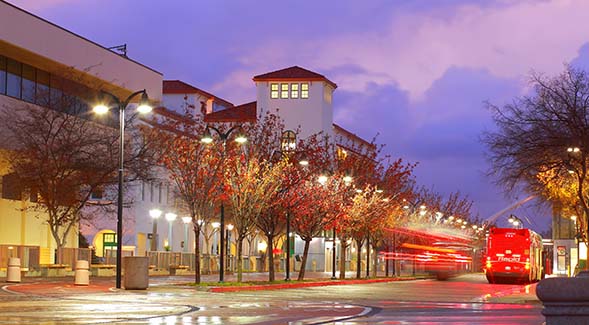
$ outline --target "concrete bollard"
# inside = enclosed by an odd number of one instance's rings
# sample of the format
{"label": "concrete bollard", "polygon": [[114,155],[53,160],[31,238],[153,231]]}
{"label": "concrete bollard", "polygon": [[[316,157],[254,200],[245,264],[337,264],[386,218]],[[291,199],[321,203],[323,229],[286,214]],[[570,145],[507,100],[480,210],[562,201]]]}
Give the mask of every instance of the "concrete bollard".
{"label": "concrete bollard", "polygon": [[586,289],[589,288],[589,273],[586,271],[580,273],[577,277],[569,278],[547,278],[540,281],[536,288],[536,294],[542,302],[544,306],[542,313],[546,318],[546,325],[566,325],[589,324],[589,291]]}
{"label": "concrete bollard", "polygon": [[131,256],[129,257],[124,257],[124,286],[126,290],[144,290],[148,288],[149,284],[149,257],[145,256]]}
{"label": "concrete bollard", "polygon": [[74,284],[77,285],[89,285],[89,274],[90,274],[88,261],[84,260],[79,260],[77,261],[76,261],[74,278],[75,278]]}
{"label": "concrete bollard", "polygon": [[21,281],[21,280],[20,258],[9,258],[8,264],[7,275],[7,282],[16,283],[22,282]]}

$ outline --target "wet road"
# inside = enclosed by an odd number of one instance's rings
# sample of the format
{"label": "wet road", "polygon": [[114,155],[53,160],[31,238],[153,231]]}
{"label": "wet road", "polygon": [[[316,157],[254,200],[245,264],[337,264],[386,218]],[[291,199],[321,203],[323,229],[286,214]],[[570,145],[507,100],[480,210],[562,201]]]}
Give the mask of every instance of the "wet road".
{"label": "wet road", "polygon": [[93,292],[91,287],[86,294],[63,294],[57,286],[47,294],[19,294],[6,291],[0,294],[0,324],[7,324],[238,324],[455,324],[542,324],[545,318],[540,314],[542,306],[534,296],[534,286],[514,285],[489,285],[481,274],[473,274],[442,282],[428,280],[303,288],[298,289],[225,293],[211,293],[184,286],[156,285],[145,291]]}

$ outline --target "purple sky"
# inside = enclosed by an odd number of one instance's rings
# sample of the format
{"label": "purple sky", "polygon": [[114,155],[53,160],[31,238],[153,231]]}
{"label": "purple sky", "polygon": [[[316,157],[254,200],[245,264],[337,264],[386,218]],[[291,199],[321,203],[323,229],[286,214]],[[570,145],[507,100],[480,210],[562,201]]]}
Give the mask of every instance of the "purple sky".
{"label": "purple sky", "polygon": [[[215,1],[13,0],[14,4],[107,47],[127,43],[129,56],[163,73],[165,79],[180,79],[237,104],[255,100],[255,88],[251,78],[255,75],[294,65],[298,65],[323,74],[339,85],[334,95],[335,122],[369,140],[378,132],[378,141],[386,144],[385,152],[419,164],[417,171],[418,182],[443,193],[459,190],[474,200],[476,212],[486,219],[515,200],[508,199],[483,174],[488,168],[479,136],[482,131],[493,127],[489,113],[482,107],[485,100],[500,105],[528,91],[526,76],[533,70],[552,75],[561,71],[566,61],[589,68],[589,1],[450,1],[358,1],[352,0],[322,1]],[[533,219],[532,229],[546,230],[549,213],[528,208],[518,210],[518,216]]]}

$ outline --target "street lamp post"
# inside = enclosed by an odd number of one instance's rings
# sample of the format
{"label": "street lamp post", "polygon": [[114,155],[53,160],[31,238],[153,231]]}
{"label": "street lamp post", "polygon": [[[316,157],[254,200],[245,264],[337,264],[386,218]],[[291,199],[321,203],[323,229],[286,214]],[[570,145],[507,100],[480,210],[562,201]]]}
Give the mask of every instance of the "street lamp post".
{"label": "street lamp post", "polygon": [[234,227],[232,224],[228,224],[226,228],[226,247],[225,251],[227,256],[227,270],[229,271],[231,270],[230,265],[230,231],[232,231]]}
{"label": "street lamp post", "polygon": [[336,279],[336,229],[334,225],[333,231],[333,235],[332,240],[333,240],[332,253],[332,275],[331,279],[334,280]]}
{"label": "street lamp post", "polygon": [[162,211],[158,209],[153,209],[149,211],[149,213],[152,219],[153,225],[152,232],[151,247],[151,251],[157,251],[157,226],[158,220],[162,213]]}
{"label": "street lamp post", "polygon": [[165,216],[166,220],[169,222],[168,233],[168,246],[170,250],[171,252],[172,250],[173,245],[172,242],[172,233],[173,223],[175,220],[177,216],[175,213],[174,213],[168,212],[170,213],[166,213]]}
{"label": "street lamp post", "polygon": [[371,253],[370,240],[370,236],[367,236],[367,263],[366,274],[366,278],[369,278],[370,276],[370,257]]}
{"label": "street lamp post", "polygon": [[[138,113],[149,113],[152,109],[148,102],[148,96],[146,91],[145,89],[138,91],[131,94],[123,101],[111,93],[105,92],[101,92],[105,95],[111,98],[115,103],[119,111],[119,157],[118,180],[117,218],[117,229],[116,233],[117,239],[116,277],[116,288],[121,288],[122,241],[123,231],[123,190],[124,180],[123,176],[124,164],[124,138],[125,116],[125,109],[134,97],[141,94],[141,99],[140,104],[137,108]],[[105,103],[101,103],[93,108],[94,112],[98,114],[104,114],[109,111],[109,107]]]}
{"label": "street lamp post", "polygon": [[286,272],[285,281],[290,281],[290,252],[291,248],[290,241],[290,215],[287,211],[286,216],[286,241],[287,239],[286,246],[287,253],[286,256]]}
{"label": "street lamp post", "polygon": [[[227,140],[232,132],[235,130],[241,129],[241,126],[237,125],[232,127],[227,131],[223,132],[216,128],[211,126],[207,126],[204,136],[201,138],[201,142],[208,144],[213,142],[213,140],[210,129],[211,130],[215,131],[221,140],[223,145],[223,160],[225,157]],[[224,282],[224,260],[225,256],[224,247],[224,231],[225,227],[224,208],[224,204],[225,203],[221,202],[220,213],[220,241],[219,282]],[[235,139],[235,141],[241,144],[245,143],[247,139],[244,135],[240,133]]]}
{"label": "street lamp post", "polygon": [[214,254],[219,254],[219,248],[218,237],[217,232],[218,234],[218,228],[220,227],[220,223],[218,222],[212,222],[211,225],[213,229],[213,236],[214,234],[213,240],[213,244],[211,247],[211,253]]}
{"label": "street lamp post", "polygon": [[188,244],[189,239],[188,224],[192,221],[192,217],[186,216],[181,218],[184,224],[184,242],[183,248],[182,246],[184,252],[188,252],[189,245]]}
{"label": "street lamp post", "polygon": [[[285,274],[285,281],[290,281],[290,267],[291,249],[290,232],[291,234],[290,225],[290,214],[287,210],[286,215],[286,251]],[[290,155],[295,154],[300,152],[295,151],[296,146],[296,142],[291,138],[285,139],[283,135],[282,146],[283,150],[276,150],[272,153],[272,157],[276,153],[280,154],[281,157],[288,159]],[[309,161],[304,157],[298,161],[300,166],[305,167],[309,165]]]}
{"label": "street lamp post", "polygon": [[512,214],[508,217],[508,222],[513,225],[513,227],[517,229],[521,229],[523,227],[523,223],[521,219],[520,219],[516,216]]}

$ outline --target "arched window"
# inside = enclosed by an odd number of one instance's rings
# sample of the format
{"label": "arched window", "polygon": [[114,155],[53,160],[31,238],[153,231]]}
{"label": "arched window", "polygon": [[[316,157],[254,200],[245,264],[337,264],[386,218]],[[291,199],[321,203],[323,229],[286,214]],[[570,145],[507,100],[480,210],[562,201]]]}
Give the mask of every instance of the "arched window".
{"label": "arched window", "polygon": [[296,149],[296,134],[295,132],[291,130],[287,130],[282,133],[281,142],[281,150],[284,151],[292,151]]}

